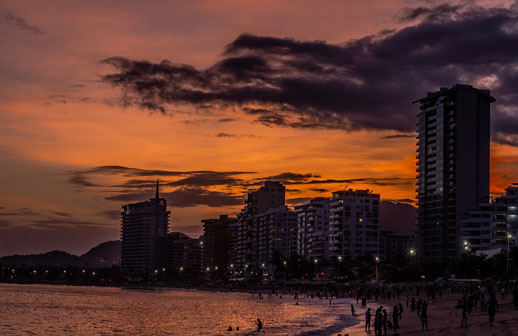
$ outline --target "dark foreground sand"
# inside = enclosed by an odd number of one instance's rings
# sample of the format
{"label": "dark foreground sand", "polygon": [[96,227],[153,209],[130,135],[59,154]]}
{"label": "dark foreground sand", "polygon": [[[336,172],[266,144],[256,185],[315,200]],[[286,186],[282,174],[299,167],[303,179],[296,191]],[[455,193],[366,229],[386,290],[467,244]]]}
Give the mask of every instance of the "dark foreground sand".
{"label": "dark foreground sand", "polygon": [[[462,317],[462,310],[455,308],[457,302],[462,294],[447,293],[449,294],[443,294],[442,299],[437,299],[433,302],[429,303],[428,316],[428,331],[422,331],[421,324],[416,312],[411,312],[410,308],[406,308],[406,295],[402,295],[399,300],[385,300],[378,303],[374,302],[369,302],[366,307],[370,307],[373,315],[375,314],[375,310],[381,305],[386,309],[390,320],[392,317],[392,307],[400,301],[403,306],[403,319],[399,321],[400,328],[398,331],[399,335],[426,335],[433,336],[438,335],[473,336],[506,335],[518,335],[518,310],[514,310],[512,302],[512,295],[506,295],[504,301],[500,295],[497,298],[499,305],[499,310],[496,314],[494,326],[490,327],[488,321],[488,316],[487,312],[482,312],[479,305],[474,309],[468,317],[468,326],[464,328],[459,327]],[[342,336],[348,334],[349,336],[366,335],[370,335],[374,336],[374,316],[372,316],[371,323],[371,333],[366,333],[364,329],[365,324],[364,309],[359,309],[359,305],[355,304],[356,312],[361,321],[360,324],[344,329],[341,333]],[[390,336],[394,334],[393,330],[388,329],[386,334]]]}

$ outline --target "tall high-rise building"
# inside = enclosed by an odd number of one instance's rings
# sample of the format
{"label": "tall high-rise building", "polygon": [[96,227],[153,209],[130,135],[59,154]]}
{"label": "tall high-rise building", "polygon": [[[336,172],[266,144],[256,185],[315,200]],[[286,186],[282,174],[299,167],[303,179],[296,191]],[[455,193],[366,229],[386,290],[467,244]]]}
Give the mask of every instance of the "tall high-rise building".
{"label": "tall high-rise building", "polygon": [[337,260],[334,258],[343,257],[353,259],[367,255],[378,256],[379,252],[379,232],[380,214],[379,209],[380,195],[372,193],[370,190],[354,190],[350,189],[341,191],[333,192],[333,196],[331,200],[329,214],[329,258]]}
{"label": "tall high-rise building", "polygon": [[288,209],[284,204],[276,208],[272,208],[262,213],[255,216],[254,222],[257,229],[257,246],[258,255],[257,264],[274,264],[282,259],[286,259],[296,254],[296,239],[297,215],[292,211]]}
{"label": "tall high-rise building", "polygon": [[459,229],[463,214],[477,207],[480,201],[489,197],[489,156],[490,134],[490,103],[495,101],[488,90],[476,89],[469,85],[456,85],[451,88],[442,88],[436,92],[429,92],[426,97],[417,100],[413,103],[419,105],[417,129],[418,133],[417,154],[417,194],[418,204],[417,227],[417,241],[416,250],[419,256],[425,260],[440,262],[459,253],[461,243]]}
{"label": "tall high-rise building", "polygon": [[160,266],[159,239],[168,235],[169,217],[170,213],[167,209],[167,200],[159,197],[159,186],[157,181],[155,197],[147,201],[124,205],[121,214],[122,223],[121,228],[122,251],[121,252],[121,267],[124,272],[129,273],[136,273],[144,271],[149,271]]}
{"label": "tall high-rise building", "polygon": [[295,207],[295,212],[297,215],[298,228],[297,229],[297,251],[298,255],[302,256],[307,260],[314,260],[315,258],[319,260],[324,260],[328,258],[329,241],[328,237],[329,233],[329,207],[331,199],[319,197],[311,200],[307,203]]}
{"label": "tall high-rise building", "polygon": [[246,201],[246,205],[238,215],[237,236],[237,245],[235,250],[236,256],[230,258],[236,260],[238,264],[242,266],[250,264],[258,265],[259,243],[258,231],[259,229],[255,216],[263,213],[272,208],[276,208],[285,204],[285,188],[281,183],[272,181],[266,181],[260,189],[256,190],[250,190]]}
{"label": "tall high-rise building", "polygon": [[220,218],[202,220],[204,231],[203,258],[202,262],[203,264],[203,269],[209,268],[210,269],[217,267],[219,271],[223,272],[229,263],[230,233],[230,226],[236,222],[237,218],[230,218],[226,215],[220,215]]}

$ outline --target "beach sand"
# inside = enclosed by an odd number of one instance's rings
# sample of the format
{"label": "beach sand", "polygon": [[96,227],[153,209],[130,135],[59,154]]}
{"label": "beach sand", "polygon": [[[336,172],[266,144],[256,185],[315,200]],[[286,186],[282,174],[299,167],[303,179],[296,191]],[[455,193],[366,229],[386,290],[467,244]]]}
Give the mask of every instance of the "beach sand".
{"label": "beach sand", "polygon": [[[464,328],[460,327],[461,316],[462,310],[454,308],[462,295],[459,293],[449,293],[443,295],[441,299],[437,299],[433,302],[429,302],[428,317],[428,331],[422,331],[421,324],[416,312],[411,312],[410,308],[406,308],[406,295],[401,295],[399,300],[383,300],[379,302],[368,302],[367,307],[371,308],[372,315],[371,322],[371,333],[366,333],[364,329],[365,323],[365,319],[364,315],[365,309],[361,309],[355,303],[356,313],[361,321],[359,324],[345,329],[340,333],[343,336],[349,333],[349,336],[366,335],[370,335],[374,336],[374,319],[375,311],[380,305],[387,309],[388,316],[391,321],[392,315],[392,307],[400,301],[403,306],[403,319],[399,321],[400,328],[398,331],[399,335],[426,335],[433,336],[437,335],[474,336],[507,335],[518,335],[518,310],[514,310],[512,302],[512,295],[506,295],[504,301],[499,294],[497,298],[500,310],[496,313],[494,326],[489,326],[487,312],[482,312],[479,306],[475,307],[468,317],[468,326]],[[394,330],[387,329],[387,335],[394,335]],[[335,336],[339,334],[332,334]]]}

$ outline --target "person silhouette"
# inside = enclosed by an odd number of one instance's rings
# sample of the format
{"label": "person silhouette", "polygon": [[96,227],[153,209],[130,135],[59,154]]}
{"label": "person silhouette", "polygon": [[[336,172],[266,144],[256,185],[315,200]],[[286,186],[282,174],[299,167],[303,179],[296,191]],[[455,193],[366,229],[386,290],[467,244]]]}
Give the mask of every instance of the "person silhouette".
{"label": "person silhouette", "polygon": [[263,322],[258,318],[256,323],[257,325],[257,331],[260,332],[262,330],[263,326]]}
{"label": "person silhouette", "polygon": [[494,325],[494,319],[496,312],[498,309],[498,303],[495,297],[495,295],[492,295],[488,301],[487,304],[487,310],[489,318],[489,325],[492,326]]}
{"label": "person silhouette", "polygon": [[365,313],[365,331],[370,332],[371,316],[371,308],[368,308],[366,312]]}

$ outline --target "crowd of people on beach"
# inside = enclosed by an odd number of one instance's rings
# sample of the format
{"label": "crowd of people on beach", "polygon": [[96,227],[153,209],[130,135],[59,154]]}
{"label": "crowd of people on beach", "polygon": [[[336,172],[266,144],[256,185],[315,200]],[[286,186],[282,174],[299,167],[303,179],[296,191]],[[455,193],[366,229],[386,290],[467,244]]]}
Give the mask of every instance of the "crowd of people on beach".
{"label": "crowd of people on beach", "polygon": [[[429,305],[441,300],[444,291],[460,296],[456,306],[461,312],[461,328],[468,328],[468,318],[474,309],[480,309],[480,312],[487,313],[490,326],[494,326],[496,314],[499,308],[497,297],[499,292],[503,300],[508,292],[512,292],[514,309],[518,311],[518,282],[511,283],[507,282],[498,283],[490,282],[485,283],[479,282],[475,283],[465,282],[443,282],[439,283],[407,283],[401,284],[369,283],[344,286],[333,286],[320,290],[293,288],[289,290],[285,289],[281,291],[272,288],[267,292],[268,297],[276,296],[282,299],[283,295],[287,297],[293,297],[295,305],[299,305],[299,297],[329,300],[329,305],[333,305],[333,298],[354,298],[360,309],[364,309],[365,324],[364,329],[366,333],[371,333],[371,327],[375,336],[386,336],[388,330],[393,331],[393,335],[398,335],[404,310],[410,311],[404,316],[410,316],[414,312],[423,331],[429,330],[428,321]],[[368,302],[375,303],[392,300],[397,302],[390,308],[379,305],[376,309],[367,306]],[[263,330],[263,321],[259,318],[255,321],[257,333]],[[358,315],[353,301],[350,305],[350,310],[353,317]],[[258,292],[258,299],[263,300],[266,293]],[[402,302],[402,294],[406,294],[406,303],[405,308]],[[227,330],[232,332],[232,326]]]}

